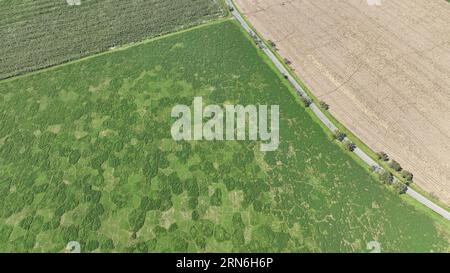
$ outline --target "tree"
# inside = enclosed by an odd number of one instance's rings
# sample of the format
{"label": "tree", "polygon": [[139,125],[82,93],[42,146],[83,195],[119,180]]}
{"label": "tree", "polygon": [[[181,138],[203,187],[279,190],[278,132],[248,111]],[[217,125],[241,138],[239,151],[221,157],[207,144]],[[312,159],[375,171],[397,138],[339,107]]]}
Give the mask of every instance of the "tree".
{"label": "tree", "polygon": [[397,193],[400,194],[405,194],[407,190],[407,186],[404,183],[398,182],[394,184],[394,188]]}
{"label": "tree", "polygon": [[402,170],[402,168],[400,164],[396,161],[395,160],[391,160],[389,164],[389,167],[398,172]]}
{"label": "tree", "polygon": [[346,134],[342,132],[338,129],[336,129],[333,134],[333,139],[334,139],[338,140],[342,142],[346,137]]}
{"label": "tree", "polygon": [[370,168],[370,171],[373,172],[378,172],[380,169],[380,167],[376,165],[372,165]]}
{"label": "tree", "polygon": [[320,101],[319,104],[321,108],[325,110],[329,110],[329,106],[326,102],[322,101]]}
{"label": "tree", "polygon": [[392,173],[389,172],[385,170],[382,170],[379,174],[379,179],[380,179],[382,183],[387,184],[392,184],[393,182],[394,177],[393,177]]}
{"label": "tree", "polygon": [[305,106],[305,107],[309,107],[312,103],[312,102],[309,98],[305,97],[302,96],[301,99],[302,101]]}
{"label": "tree", "polygon": [[404,179],[409,183],[411,183],[413,181],[413,177],[414,177],[412,173],[406,170],[402,170],[401,174]]}
{"label": "tree", "polygon": [[345,140],[343,143],[345,149],[352,152],[356,149],[356,146],[353,142],[349,140]]}
{"label": "tree", "polygon": [[268,40],[268,44],[273,48],[276,49],[277,46],[276,43],[271,40]]}
{"label": "tree", "polygon": [[377,155],[378,159],[386,162],[389,161],[389,156],[384,152],[381,152],[377,153]]}

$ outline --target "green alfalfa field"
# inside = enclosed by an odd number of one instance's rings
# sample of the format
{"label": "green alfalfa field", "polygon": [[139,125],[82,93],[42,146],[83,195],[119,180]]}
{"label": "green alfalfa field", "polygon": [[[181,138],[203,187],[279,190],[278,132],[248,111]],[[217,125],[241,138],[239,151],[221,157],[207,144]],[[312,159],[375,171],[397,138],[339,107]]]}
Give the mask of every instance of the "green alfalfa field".
{"label": "green alfalfa field", "polygon": [[[367,244],[376,240],[381,246],[381,252],[449,251],[449,230],[404,201],[395,193],[383,185],[332,140],[298,101],[283,78],[276,72],[237,24],[231,20],[224,20],[138,45],[0,83],[0,251],[62,252],[69,241],[79,241],[83,252],[203,252],[207,251],[222,252],[368,252]],[[174,120],[171,116],[171,108],[178,104],[190,105],[196,96],[203,97],[204,104],[280,105],[280,147],[275,152],[260,152],[260,142],[244,141],[173,141],[170,130]]]}

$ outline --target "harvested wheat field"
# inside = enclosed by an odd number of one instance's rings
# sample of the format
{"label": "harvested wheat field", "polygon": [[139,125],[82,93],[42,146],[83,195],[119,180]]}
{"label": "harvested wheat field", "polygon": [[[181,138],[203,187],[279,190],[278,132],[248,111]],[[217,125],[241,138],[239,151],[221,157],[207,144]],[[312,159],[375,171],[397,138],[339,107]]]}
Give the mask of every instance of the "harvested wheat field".
{"label": "harvested wheat field", "polygon": [[369,5],[367,0],[236,0],[237,5],[259,32],[266,38],[275,42],[280,54],[292,61],[292,67],[317,98],[330,104],[332,114],[363,141],[375,151],[384,151],[414,173],[416,184],[449,204],[450,200],[450,4],[444,0],[383,0],[380,5]]}

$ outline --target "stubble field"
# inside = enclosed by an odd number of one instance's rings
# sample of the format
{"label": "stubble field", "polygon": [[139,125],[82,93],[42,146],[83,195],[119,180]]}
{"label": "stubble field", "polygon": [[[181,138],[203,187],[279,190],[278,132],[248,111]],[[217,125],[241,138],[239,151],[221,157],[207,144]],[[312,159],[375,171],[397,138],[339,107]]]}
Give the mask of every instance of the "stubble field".
{"label": "stubble field", "polygon": [[365,0],[295,0],[291,1],[271,0],[236,0],[237,4],[258,31],[266,38],[275,42],[281,55],[293,62],[292,67],[317,98],[331,105],[331,113],[374,151],[385,151],[415,175],[415,181],[420,187],[449,204],[450,200],[450,24],[450,5],[445,1],[408,0],[382,1],[382,6],[369,6]]}

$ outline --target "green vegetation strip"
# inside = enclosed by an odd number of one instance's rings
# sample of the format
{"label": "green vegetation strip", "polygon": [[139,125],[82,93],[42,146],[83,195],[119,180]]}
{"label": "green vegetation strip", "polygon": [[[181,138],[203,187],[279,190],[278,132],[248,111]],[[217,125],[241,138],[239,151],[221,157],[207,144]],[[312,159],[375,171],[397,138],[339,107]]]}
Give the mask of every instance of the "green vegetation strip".
{"label": "green vegetation strip", "polygon": [[[293,96],[293,91],[234,22],[225,21],[68,65],[0,83],[0,197],[0,251],[62,251],[69,241],[79,241],[83,251],[133,251],[140,252],[269,251],[298,252],[351,251],[366,252],[368,242],[378,241],[383,251],[449,251],[449,230],[384,187],[354,160],[330,139]],[[169,134],[173,120],[169,114],[175,104],[191,104],[195,96],[202,96],[205,104],[280,104],[280,148],[274,152],[260,153],[259,143],[246,141],[238,142],[174,142]]]}

